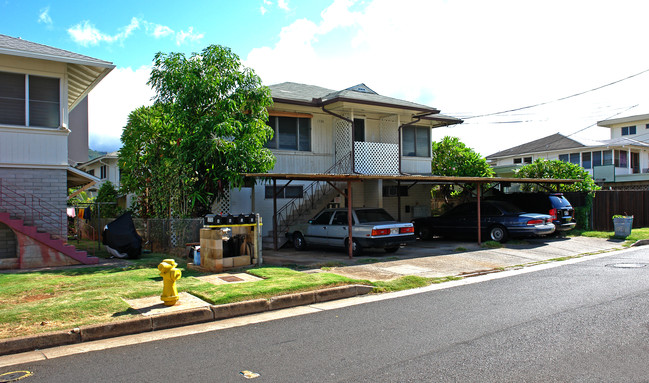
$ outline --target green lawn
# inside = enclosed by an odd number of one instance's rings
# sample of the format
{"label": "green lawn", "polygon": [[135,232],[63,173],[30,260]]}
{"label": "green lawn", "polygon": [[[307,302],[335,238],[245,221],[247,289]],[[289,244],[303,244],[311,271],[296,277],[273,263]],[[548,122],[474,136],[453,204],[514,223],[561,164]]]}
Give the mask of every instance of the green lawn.
{"label": "green lawn", "polygon": [[[153,253],[144,255],[142,259],[131,261],[129,267],[92,267],[16,273],[0,273],[0,338],[5,338],[73,328],[84,325],[116,321],[139,315],[123,300],[160,295],[162,291],[162,281],[156,266],[170,255]],[[177,283],[178,292],[187,292],[213,304],[221,304],[259,298],[269,298],[274,296],[335,286],[358,283],[375,286],[376,292],[401,290],[440,282],[440,279],[419,278],[415,280],[406,278],[374,284],[367,281],[356,280],[330,273],[305,273],[287,268],[273,267],[251,268],[246,271],[265,280],[254,282],[216,285],[194,278],[202,273],[186,268],[186,260],[175,258],[183,275]]]}
{"label": "green lawn", "polygon": [[[577,230],[572,230],[567,234],[570,236],[580,236],[601,238],[610,239],[616,239],[614,232],[589,231]],[[649,228],[638,228],[636,229],[632,229],[631,234],[625,240],[624,246],[629,246],[635,242],[639,240],[645,239],[649,239]]]}
{"label": "green lawn", "polygon": [[[162,280],[156,267],[162,259],[171,258],[168,254],[153,253],[144,255],[142,259],[130,261],[128,267],[96,267],[53,270],[34,272],[0,273],[0,338],[4,338],[72,328],[84,325],[115,321],[139,315],[123,300],[160,295],[162,291]],[[268,298],[279,295],[341,285],[359,283],[374,286],[375,293],[402,290],[458,279],[458,277],[430,278],[407,276],[391,281],[372,282],[352,279],[326,272],[306,273],[289,268],[267,267],[246,269],[248,273],[264,278],[262,281],[216,285],[194,278],[201,273],[186,268],[186,260],[175,258],[183,274],[177,285],[179,292],[187,292],[213,304],[221,304],[259,298]],[[634,229],[625,242],[627,246],[640,239],[649,238],[649,228]],[[614,232],[573,231],[569,234],[605,238],[614,238]],[[106,256],[103,246],[95,255],[102,257]],[[94,247],[97,243],[85,243],[83,247]],[[363,263],[374,263],[371,258]]]}

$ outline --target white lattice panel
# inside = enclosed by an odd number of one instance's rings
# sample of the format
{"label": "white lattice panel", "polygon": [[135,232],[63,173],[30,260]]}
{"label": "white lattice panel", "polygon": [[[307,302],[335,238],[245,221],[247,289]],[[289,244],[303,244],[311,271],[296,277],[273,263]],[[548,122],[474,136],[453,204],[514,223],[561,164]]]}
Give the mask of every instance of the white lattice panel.
{"label": "white lattice panel", "polygon": [[391,116],[384,117],[379,120],[379,126],[381,141],[387,143],[398,144],[398,120],[397,115],[389,115]]}
{"label": "white lattice panel", "polygon": [[[351,142],[352,144],[352,126],[349,122],[339,118],[334,118],[335,128],[335,150],[336,156],[335,161],[337,162],[349,155],[352,149]],[[345,173],[351,173],[351,169],[350,169]]]}
{"label": "white lattice panel", "polygon": [[391,174],[399,174],[398,149],[398,145],[396,144],[369,142],[354,142],[355,158],[355,171],[362,174]]}
{"label": "white lattice panel", "polygon": [[213,212],[213,213],[218,214],[229,214],[231,209],[230,196],[231,191],[230,189],[226,189],[223,196],[216,201],[213,206],[214,207]]}

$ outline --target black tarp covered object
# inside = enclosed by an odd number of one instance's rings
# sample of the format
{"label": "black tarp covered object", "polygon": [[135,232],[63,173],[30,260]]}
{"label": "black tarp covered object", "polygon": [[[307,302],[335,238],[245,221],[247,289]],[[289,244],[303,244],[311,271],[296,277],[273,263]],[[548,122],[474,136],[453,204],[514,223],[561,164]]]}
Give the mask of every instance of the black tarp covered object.
{"label": "black tarp covered object", "polygon": [[102,243],[106,246],[122,254],[126,254],[130,258],[140,258],[142,251],[142,239],[136,231],[130,212],[126,212],[107,225],[102,234]]}

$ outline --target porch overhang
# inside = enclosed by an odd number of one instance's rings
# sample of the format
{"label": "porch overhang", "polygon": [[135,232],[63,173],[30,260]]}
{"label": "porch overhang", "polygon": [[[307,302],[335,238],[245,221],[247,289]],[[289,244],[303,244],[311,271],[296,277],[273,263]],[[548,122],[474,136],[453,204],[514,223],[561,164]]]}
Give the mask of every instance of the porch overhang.
{"label": "porch overhang", "polygon": [[100,179],[74,167],[68,166],[67,169],[67,188],[73,188],[85,186],[90,186],[93,184],[100,182]]}

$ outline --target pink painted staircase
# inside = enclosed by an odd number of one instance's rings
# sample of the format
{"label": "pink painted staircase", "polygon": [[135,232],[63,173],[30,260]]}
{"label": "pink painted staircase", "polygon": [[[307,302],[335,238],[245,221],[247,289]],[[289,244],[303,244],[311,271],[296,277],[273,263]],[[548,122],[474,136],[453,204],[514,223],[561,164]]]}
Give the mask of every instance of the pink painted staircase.
{"label": "pink painted staircase", "polygon": [[[67,238],[67,222],[65,208],[59,208],[46,201],[32,194],[20,190],[15,186],[0,177],[0,221],[16,232],[31,238],[47,247],[84,264],[97,264],[99,259],[95,257],[89,257],[87,252],[78,250],[65,242]],[[49,228],[46,233],[38,228]]]}
{"label": "pink painted staircase", "polygon": [[99,260],[97,257],[88,256],[87,252],[78,250],[73,246],[66,243],[62,240],[57,238],[53,238],[49,233],[39,232],[37,228],[33,226],[25,225],[22,219],[13,219],[10,217],[10,213],[0,212],[0,221],[8,226],[13,230],[21,233],[51,248],[84,264],[97,264]]}

